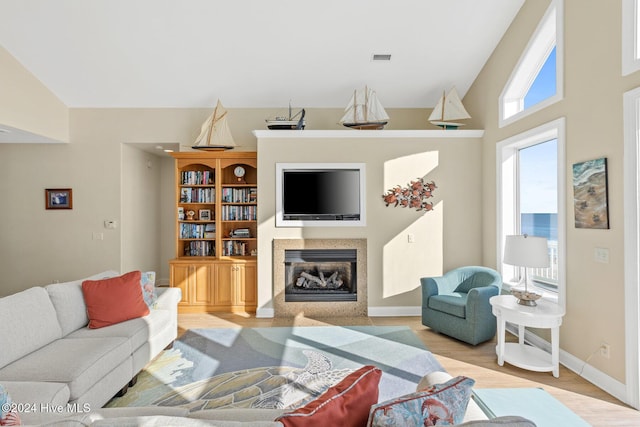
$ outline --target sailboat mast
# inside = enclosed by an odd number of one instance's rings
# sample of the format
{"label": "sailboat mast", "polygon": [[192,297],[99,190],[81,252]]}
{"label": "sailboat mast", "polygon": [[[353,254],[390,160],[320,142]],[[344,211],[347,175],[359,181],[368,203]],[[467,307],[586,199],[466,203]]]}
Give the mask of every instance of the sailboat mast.
{"label": "sailboat mast", "polygon": [[363,110],[364,108],[364,119],[365,123],[368,122],[368,107],[369,103],[368,98],[368,86],[365,86],[365,100]]}
{"label": "sailboat mast", "polygon": [[357,90],[354,89],[353,104],[353,114],[354,118],[352,122],[357,123]]}
{"label": "sailboat mast", "polygon": [[205,145],[210,146],[211,144],[212,146],[211,141],[213,134],[213,130],[215,125],[217,113],[218,111],[218,107],[220,104],[218,100],[212,116],[211,123],[208,136],[207,139],[207,144]]}
{"label": "sailboat mast", "polygon": [[445,121],[445,111],[446,95],[444,90],[443,90],[441,114],[441,120],[444,121]]}

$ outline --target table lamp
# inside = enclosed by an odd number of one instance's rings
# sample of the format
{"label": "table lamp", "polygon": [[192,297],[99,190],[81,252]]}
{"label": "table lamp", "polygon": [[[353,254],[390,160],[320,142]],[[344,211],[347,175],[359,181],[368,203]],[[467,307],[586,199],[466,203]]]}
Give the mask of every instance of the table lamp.
{"label": "table lamp", "polygon": [[[520,289],[512,289],[511,292],[518,300],[518,304],[529,306],[536,306],[536,301],[542,295],[528,291],[528,268],[545,268],[549,267],[549,260],[547,239],[542,237],[529,236],[526,234],[523,235],[510,235],[506,236],[503,261],[504,263],[518,267],[524,267],[524,292]],[[518,284],[521,285],[522,279]]]}

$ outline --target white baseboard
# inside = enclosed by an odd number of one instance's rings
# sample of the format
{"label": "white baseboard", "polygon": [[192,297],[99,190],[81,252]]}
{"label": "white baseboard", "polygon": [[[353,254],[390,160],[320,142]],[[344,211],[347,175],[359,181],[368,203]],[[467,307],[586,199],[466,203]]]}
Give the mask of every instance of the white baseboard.
{"label": "white baseboard", "polygon": [[256,318],[274,318],[275,314],[274,308],[258,308],[256,312]]}
{"label": "white baseboard", "polygon": [[[626,385],[588,364],[584,361],[563,350],[560,350],[560,364],[571,370],[581,377],[585,379],[623,402],[627,403],[627,394]],[[525,332],[525,342],[551,353],[551,346],[549,342],[534,334],[527,330]],[[517,336],[517,327],[507,323],[507,330],[512,334]]]}
{"label": "white baseboard", "polygon": [[385,307],[374,307],[368,306],[368,316],[373,317],[402,317],[421,316],[422,312],[421,306],[407,306]]}

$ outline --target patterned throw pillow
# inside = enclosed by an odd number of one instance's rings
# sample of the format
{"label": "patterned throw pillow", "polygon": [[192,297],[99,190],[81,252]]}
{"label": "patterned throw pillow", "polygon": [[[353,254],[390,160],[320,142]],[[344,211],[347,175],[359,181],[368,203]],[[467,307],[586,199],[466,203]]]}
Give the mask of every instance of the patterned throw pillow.
{"label": "patterned throw pillow", "polygon": [[365,365],[344,378],[341,382],[330,388],[317,398],[304,406],[293,411],[285,413],[274,421],[279,421],[286,427],[323,427],[337,425],[344,427],[359,427],[365,424],[370,407],[378,400],[378,386],[382,372],[379,368],[369,365]]}
{"label": "patterned throw pillow", "polygon": [[140,284],[142,288],[142,292],[144,300],[148,307],[151,309],[155,308],[157,300],[157,295],[155,287],[155,283],[156,273],[153,271],[149,271],[147,272],[142,272]]}
{"label": "patterned throw pillow", "polygon": [[12,402],[9,394],[5,388],[0,384],[0,425],[5,426],[16,426],[21,424],[20,418],[15,410],[12,410]]}
{"label": "patterned throw pillow", "polygon": [[410,394],[372,406],[367,425],[369,427],[380,427],[399,426],[408,427],[417,426],[453,425],[462,423],[471,394],[471,389],[475,382],[474,380],[463,376],[458,376],[442,384],[438,384],[421,391]]}

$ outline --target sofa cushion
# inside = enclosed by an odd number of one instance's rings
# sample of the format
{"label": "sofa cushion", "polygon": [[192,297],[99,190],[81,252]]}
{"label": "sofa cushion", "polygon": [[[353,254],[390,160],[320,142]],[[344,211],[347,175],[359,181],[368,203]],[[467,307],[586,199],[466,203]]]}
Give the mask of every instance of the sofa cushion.
{"label": "sofa cushion", "polygon": [[0,299],[0,342],[2,346],[0,353],[0,367],[5,366],[61,337],[62,333],[54,307],[45,289],[41,287],[34,287],[26,290]]}
{"label": "sofa cushion", "polygon": [[451,425],[460,424],[464,417],[467,405],[471,395],[471,389],[475,381],[469,378],[460,376],[454,378],[443,384],[433,386],[423,391],[413,393],[372,406],[366,427],[399,426],[413,425],[417,426],[428,425]]}
{"label": "sofa cushion", "polygon": [[85,280],[82,284],[82,288],[89,319],[89,328],[100,328],[149,314],[149,309],[144,301],[140,284],[141,271],[132,271],[121,276],[99,280]]}
{"label": "sofa cushion", "polygon": [[48,405],[57,407],[68,403],[70,395],[70,391],[66,384],[53,382],[25,381],[2,381],[2,385],[8,390],[12,398],[15,403],[29,404]]}
{"label": "sofa cushion", "polygon": [[120,275],[117,271],[110,270],[82,279],[68,282],[52,284],[45,287],[56,311],[58,320],[62,329],[62,336],[66,336],[73,331],[85,327],[89,321],[86,307],[81,287],[83,280],[95,280],[113,277]]}
{"label": "sofa cushion", "polygon": [[525,418],[518,416],[502,416],[487,420],[476,420],[462,423],[458,427],[536,427],[535,423]]}
{"label": "sofa cushion", "polygon": [[171,320],[171,313],[167,310],[152,310],[148,315],[119,323],[98,329],[82,328],[75,331],[65,337],[69,339],[78,338],[124,337],[130,340],[131,347],[133,352],[146,343],[163,329]]}
{"label": "sofa cushion", "polygon": [[304,406],[275,419],[283,423],[285,427],[322,427],[333,425],[336,420],[340,420],[340,426],[345,427],[349,426],[358,427],[365,425],[371,406],[378,401],[378,386],[382,372],[377,367],[366,365],[350,374],[337,384],[326,391],[321,395]]}
{"label": "sofa cushion", "polygon": [[41,381],[66,383],[69,388],[71,401],[76,400],[107,374],[131,357],[131,347],[129,342],[126,338],[118,337],[105,337],[103,338],[63,338],[53,342],[33,353],[27,355],[0,369],[0,380],[23,381]]}
{"label": "sofa cushion", "polygon": [[464,293],[453,293],[455,294],[437,295],[431,296],[428,301],[429,308],[452,315],[457,317],[464,318],[466,317],[466,306],[468,294]]}

